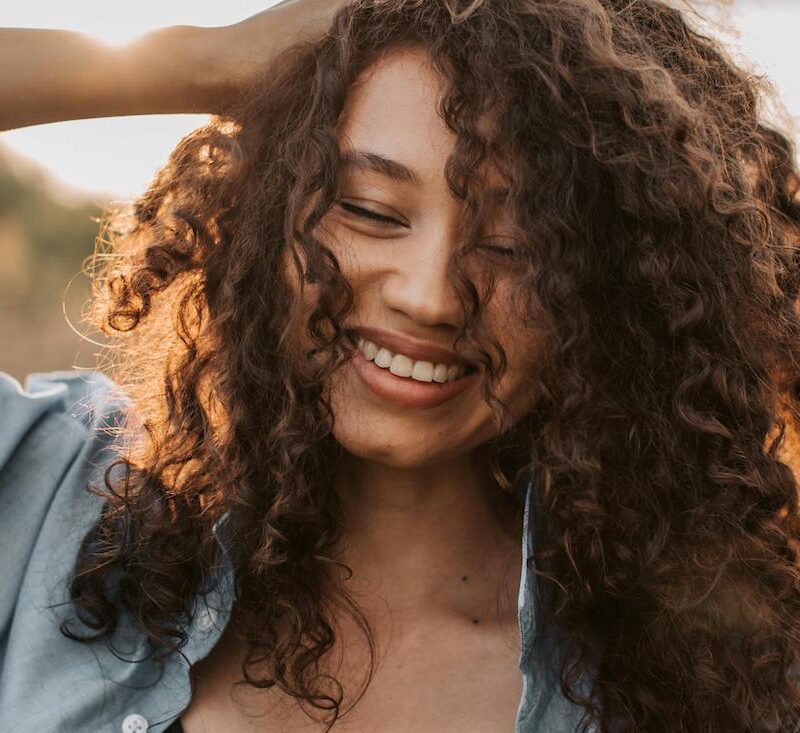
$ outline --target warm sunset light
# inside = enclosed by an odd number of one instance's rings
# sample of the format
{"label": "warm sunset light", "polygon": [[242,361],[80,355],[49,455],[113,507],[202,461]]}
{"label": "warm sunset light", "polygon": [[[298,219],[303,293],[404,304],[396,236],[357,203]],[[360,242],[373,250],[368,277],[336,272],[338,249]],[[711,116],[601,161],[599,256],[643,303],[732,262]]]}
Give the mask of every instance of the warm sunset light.
{"label": "warm sunset light", "polygon": [[0,0],[0,696],[0,731],[99,731],[178,733],[227,730],[574,732],[800,731],[800,84],[797,69],[800,0],[138,0]]}
{"label": "warm sunset light", "polygon": [[[0,217],[0,247],[6,262],[0,273],[0,338],[16,347],[5,354],[0,367],[20,375],[27,371],[93,363],[96,345],[75,335],[82,331],[81,312],[88,294],[88,278],[79,275],[82,260],[91,253],[100,209],[110,199],[129,199],[143,192],[176,143],[186,134],[208,120],[204,114],[159,114],[63,121],[0,132],[0,186],[6,185],[5,199],[16,202],[4,218]],[[0,11],[0,26],[73,30],[112,45],[124,45],[150,30],[173,25],[212,27],[233,24],[276,4],[278,0],[231,0],[225,3],[143,0],[133,5],[91,0],[65,4],[47,0],[6,3]],[[762,115],[777,120],[776,125],[795,138],[800,127],[800,84],[796,72],[795,32],[800,26],[800,3],[789,0],[692,0],[692,4],[713,23],[709,34],[723,40],[744,67],[771,80],[779,96],[769,101]],[[3,170],[18,178],[2,179]],[[672,0],[680,7],[685,0]],[[38,301],[30,293],[39,292]]]}
{"label": "warm sunset light", "polygon": [[[204,115],[150,115],[60,122],[16,130],[0,134],[0,140],[25,156],[47,167],[59,179],[71,187],[128,198],[144,189],[157,167],[164,162],[170,150],[182,136],[205,121]],[[62,29],[78,31],[113,44],[124,44],[153,29],[173,25],[219,26],[236,22],[276,4],[278,0],[234,0],[224,3],[201,3],[177,0],[165,3],[154,0],[143,0],[134,4],[112,4],[98,0],[83,0],[78,3],[59,3],[52,0],[33,0],[32,2],[5,4],[0,13],[0,26]]]}
{"label": "warm sunset light", "polygon": [[[180,137],[203,122],[206,117],[198,115],[159,115],[153,116],[71,121],[33,127],[0,134],[0,139],[17,151],[43,164],[68,185],[94,192],[107,192],[116,197],[129,197],[141,191]],[[169,25],[215,26],[233,23],[277,3],[261,0],[234,0],[224,3],[201,3],[176,0],[166,3],[155,0],[143,0],[134,5],[112,4],[99,0],[84,0],[78,3],[58,3],[51,0],[32,0],[24,3],[6,4],[0,12],[0,26],[43,27],[77,30],[112,43],[124,43],[151,29]],[[800,24],[800,4],[789,0],[737,0],[732,7],[733,21],[742,34],[740,38],[718,34],[751,63],[754,71],[768,75],[779,91],[790,115],[800,119],[800,81],[796,73],[796,34]]]}

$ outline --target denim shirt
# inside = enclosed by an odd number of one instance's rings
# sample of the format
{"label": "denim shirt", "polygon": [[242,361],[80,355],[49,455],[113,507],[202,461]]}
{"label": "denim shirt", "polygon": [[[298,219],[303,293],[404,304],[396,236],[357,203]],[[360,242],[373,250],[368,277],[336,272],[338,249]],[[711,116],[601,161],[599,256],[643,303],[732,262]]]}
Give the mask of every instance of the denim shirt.
{"label": "denim shirt", "polygon": [[[232,540],[226,531],[227,513],[217,520],[212,530],[224,553],[219,584],[209,593],[196,596],[186,646],[168,659],[162,676],[156,663],[146,659],[145,639],[124,614],[114,641],[120,654],[114,655],[104,640],[81,644],[65,637],[58,628],[63,621],[76,618],[67,587],[81,540],[99,518],[104,499],[86,490],[87,481],[103,488],[103,472],[117,455],[112,449],[118,439],[109,428],[120,426],[126,399],[117,386],[101,372],[76,370],[29,374],[23,388],[15,379],[0,371],[0,678],[0,733],[145,733],[162,733],[187,707],[191,697],[190,666],[208,655],[226,627],[234,599]],[[523,560],[518,600],[521,641],[519,664],[524,686],[517,713],[514,733],[566,733],[575,731],[583,711],[562,695],[551,663],[558,658],[558,644],[537,625],[537,586],[533,572],[532,494],[530,480],[524,492]],[[86,631],[73,619],[71,628]]]}

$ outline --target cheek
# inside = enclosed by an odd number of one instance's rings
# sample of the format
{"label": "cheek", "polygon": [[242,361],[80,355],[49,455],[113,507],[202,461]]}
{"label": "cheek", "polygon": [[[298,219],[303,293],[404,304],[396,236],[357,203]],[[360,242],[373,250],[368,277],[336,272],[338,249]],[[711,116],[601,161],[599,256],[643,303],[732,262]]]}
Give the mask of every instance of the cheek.
{"label": "cheek", "polygon": [[509,364],[508,370],[501,382],[501,395],[507,403],[512,414],[517,420],[532,410],[538,398],[536,387],[536,375],[539,368],[541,356],[540,343],[534,339],[526,340],[520,339],[517,343],[514,354],[508,354]]}
{"label": "cheek", "polygon": [[520,298],[513,298],[509,292],[504,292],[499,300],[500,305],[492,309],[493,323],[489,324],[492,332],[504,350],[507,362],[505,372],[499,383],[498,395],[508,406],[514,417],[518,419],[529,412],[537,402],[536,385],[536,377],[543,359],[545,344],[545,335],[542,330],[530,325],[532,319],[520,303]]}

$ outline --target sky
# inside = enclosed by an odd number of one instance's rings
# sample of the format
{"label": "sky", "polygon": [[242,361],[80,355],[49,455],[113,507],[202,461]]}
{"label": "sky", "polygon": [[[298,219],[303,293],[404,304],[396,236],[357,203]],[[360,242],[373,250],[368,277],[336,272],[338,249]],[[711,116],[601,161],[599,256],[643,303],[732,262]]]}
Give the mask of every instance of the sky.
{"label": "sky", "polygon": [[[207,120],[205,115],[149,115],[61,122],[36,126],[0,133],[0,140],[25,157],[46,167],[65,190],[80,191],[101,197],[128,198],[142,192],[155,172],[181,137]],[[219,26],[236,22],[273,5],[278,1],[227,0],[223,3],[180,0],[139,0],[135,3],[110,2],[106,0],[27,0],[0,5],[0,26],[68,29],[82,32],[110,43],[125,43],[151,29],[171,25]],[[775,86],[790,119],[782,122],[779,111],[768,109],[764,113],[797,139],[800,134],[800,76],[797,72],[796,52],[797,36],[800,25],[800,0],[735,0],[729,17],[734,28],[713,31],[730,49],[737,61],[755,73],[765,74]]]}

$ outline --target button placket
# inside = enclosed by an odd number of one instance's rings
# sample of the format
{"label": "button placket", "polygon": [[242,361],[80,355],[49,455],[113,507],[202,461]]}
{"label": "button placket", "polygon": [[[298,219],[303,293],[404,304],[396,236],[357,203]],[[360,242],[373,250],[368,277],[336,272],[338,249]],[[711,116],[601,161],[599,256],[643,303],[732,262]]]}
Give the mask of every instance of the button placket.
{"label": "button placket", "polygon": [[146,733],[149,728],[149,724],[146,718],[139,714],[134,713],[126,716],[122,723],[121,728],[122,733]]}

